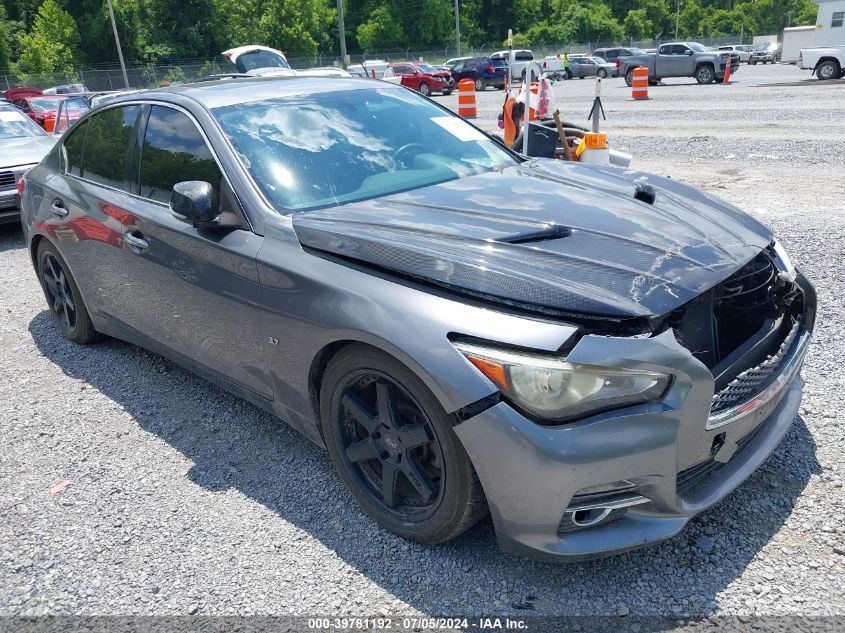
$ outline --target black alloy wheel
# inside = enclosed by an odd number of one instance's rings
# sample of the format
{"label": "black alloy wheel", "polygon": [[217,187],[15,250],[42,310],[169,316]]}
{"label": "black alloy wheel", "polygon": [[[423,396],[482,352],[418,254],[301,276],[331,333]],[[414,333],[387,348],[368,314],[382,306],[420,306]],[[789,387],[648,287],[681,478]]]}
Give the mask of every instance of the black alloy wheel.
{"label": "black alloy wheel", "polygon": [[341,350],[327,368],[321,387],[321,415],[326,445],[342,479],[364,511],[385,528],[408,539],[423,543],[439,543],[450,539],[472,526],[487,510],[480,484],[470,461],[452,428],[452,421],[425,385],[406,367],[390,356],[367,346],[355,344]]}
{"label": "black alloy wheel", "polygon": [[98,337],[76,284],[69,271],[65,262],[53,246],[46,241],[42,241],[38,249],[37,259],[39,277],[52,318],[63,336],[77,343],[85,344],[95,341]]}
{"label": "black alloy wheel", "polygon": [[442,495],[443,455],[430,421],[410,394],[388,376],[367,369],[350,376],[341,399],[342,416],[340,436],[344,458],[358,474],[364,487],[383,510],[395,513],[400,520],[424,518],[433,514]]}

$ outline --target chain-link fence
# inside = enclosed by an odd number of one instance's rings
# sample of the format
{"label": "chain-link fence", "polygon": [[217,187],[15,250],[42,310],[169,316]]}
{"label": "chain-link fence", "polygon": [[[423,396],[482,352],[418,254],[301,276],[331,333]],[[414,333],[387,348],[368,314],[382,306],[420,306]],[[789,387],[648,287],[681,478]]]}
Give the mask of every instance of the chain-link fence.
{"label": "chain-link fence", "polygon": [[[172,60],[167,63],[151,65],[131,64],[126,67],[128,86],[134,90],[196,80],[208,76],[236,72],[234,65],[223,56],[210,59]],[[73,84],[82,84],[88,91],[105,91],[120,90],[126,87],[122,71],[117,64],[98,64],[50,74],[28,75],[0,74],[0,91],[19,86],[29,86],[44,88]],[[435,64],[440,64],[450,58],[458,56],[457,49],[453,46],[429,50],[401,49],[381,50],[350,55],[351,64],[357,64],[367,60],[383,59],[390,62],[423,60]],[[594,41],[596,42],[539,44],[531,47],[536,58],[558,54],[591,52],[597,48],[619,46],[620,42]],[[311,57],[293,57],[287,59],[293,68],[298,69],[341,65],[340,55],[331,51]],[[750,43],[751,36],[734,35],[699,39],[702,44],[713,47],[726,44]],[[485,46],[462,48],[461,56],[485,56],[504,47]],[[645,49],[654,49],[669,39],[624,42],[620,44]]]}

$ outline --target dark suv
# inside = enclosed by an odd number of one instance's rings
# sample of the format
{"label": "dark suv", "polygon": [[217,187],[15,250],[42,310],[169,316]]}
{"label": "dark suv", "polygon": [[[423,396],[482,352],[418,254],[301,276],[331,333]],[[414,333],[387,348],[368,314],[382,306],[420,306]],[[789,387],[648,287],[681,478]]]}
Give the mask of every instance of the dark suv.
{"label": "dark suv", "polygon": [[464,59],[455,60],[454,64],[446,63],[450,68],[453,78],[457,83],[462,79],[470,78],[474,80],[476,90],[481,91],[491,86],[501,89],[505,88],[507,69],[507,63],[503,60],[486,57],[472,57]]}

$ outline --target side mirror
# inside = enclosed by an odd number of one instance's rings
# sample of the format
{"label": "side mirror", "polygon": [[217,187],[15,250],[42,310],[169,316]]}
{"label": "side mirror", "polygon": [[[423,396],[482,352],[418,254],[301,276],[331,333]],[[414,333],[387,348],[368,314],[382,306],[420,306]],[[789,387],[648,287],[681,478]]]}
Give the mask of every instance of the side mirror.
{"label": "side mirror", "polygon": [[195,226],[201,225],[216,224],[220,215],[218,199],[211,184],[204,181],[184,181],[174,185],[171,193],[170,206],[172,215],[179,220]]}
{"label": "side mirror", "polygon": [[693,51],[689,49],[687,49],[686,48],[685,53],[687,56],[691,56],[693,55]]}

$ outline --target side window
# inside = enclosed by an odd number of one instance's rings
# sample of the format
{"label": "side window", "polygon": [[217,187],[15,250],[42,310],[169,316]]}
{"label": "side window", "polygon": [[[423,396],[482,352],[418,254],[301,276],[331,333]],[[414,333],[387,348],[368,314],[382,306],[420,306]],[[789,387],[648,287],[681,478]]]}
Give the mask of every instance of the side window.
{"label": "side window", "polygon": [[139,104],[121,107],[115,107],[93,115],[89,120],[87,138],[83,158],[83,177],[92,182],[124,190],[127,170],[127,160],[131,154],[136,120],[141,109]]}
{"label": "side window", "polygon": [[669,45],[663,45],[665,46],[661,46],[659,50],[659,54],[664,55],[670,55],[671,53],[671,48],[673,48]]}
{"label": "side window", "polygon": [[141,155],[140,178],[140,195],[159,202],[169,203],[171,190],[174,184],[184,181],[196,180],[210,182],[219,196],[222,176],[210,150],[193,121],[185,114],[172,108],[161,106],[152,106],[147,125]]}
{"label": "side window", "polygon": [[683,45],[676,45],[674,46],[673,47],[673,54],[678,55],[686,55],[688,50],[690,50],[687,46]]}
{"label": "side window", "polygon": [[63,139],[63,152],[65,169],[65,173],[75,176],[80,177],[82,173],[82,155],[89,123],[87,119]]}
{"label": "side window", "polygon": [[833,28],[842,27],[845,20],[845,11],[837,11],[832,13],[832,17],[831,26]]}
{"label": "side window", "polygon": [[458,62],[453,66],[452,71],[455,72],[459,72],[463,71],[464,66],[464,62]]}

